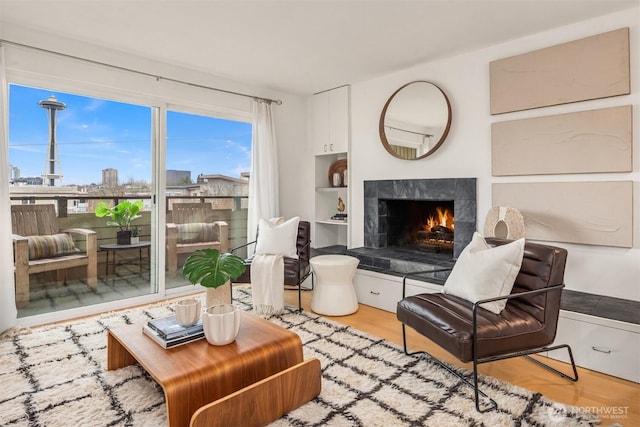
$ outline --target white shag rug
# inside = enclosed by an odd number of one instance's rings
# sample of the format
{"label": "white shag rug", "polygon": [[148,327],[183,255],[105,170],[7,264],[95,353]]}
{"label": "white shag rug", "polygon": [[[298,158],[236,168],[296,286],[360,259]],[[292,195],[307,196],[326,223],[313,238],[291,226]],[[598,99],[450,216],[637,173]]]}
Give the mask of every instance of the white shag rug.
{"label": "white shag rug", "polygon": [[[597,419],[572,407],[551,401],[543,396],[490,377],[481,377],[482,389],[498,403],[499,409],[482,414],[476,413],[472,389],[425,357],[405,355],[400,347],[374,336],[305,311],[298,313],[297,308],[286,307],[284,314],[268,318],[273,322],[298,333],[303,341],[305,359],[316,356],[322,364],[322,391],[320,396],[274,422],[271,426],[364,426],[588,426],[599,424]],[[158,304],[77,321],[8,334],[0,339],[0,426],[50,427],[63,426],[166,426],[166,409],[161,388],[137,365],[114,371],[106,371],[106,329],[121,325],[173,314],[169,304]],[[245,310],[251,310],[250,288],[234,288],[234,302]]]}

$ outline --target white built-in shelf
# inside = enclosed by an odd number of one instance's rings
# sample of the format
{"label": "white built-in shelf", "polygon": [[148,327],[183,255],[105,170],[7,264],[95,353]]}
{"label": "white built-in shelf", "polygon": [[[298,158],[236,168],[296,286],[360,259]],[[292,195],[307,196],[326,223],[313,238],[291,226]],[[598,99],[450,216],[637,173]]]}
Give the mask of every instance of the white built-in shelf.
{"label": "white built-in shelf", "polygon": [[347,221],[327,219],[325,220],[317,220],[316,223],[323,224],[337,225],[346,226],[348,225],[348,221]]}
{"label": "white built-in shelf", "polygon": [[316,188],[316,191],[323,192],[340,192],[341,190],[345,190],[349,187],[343,186],[341,187],[320,187]]}

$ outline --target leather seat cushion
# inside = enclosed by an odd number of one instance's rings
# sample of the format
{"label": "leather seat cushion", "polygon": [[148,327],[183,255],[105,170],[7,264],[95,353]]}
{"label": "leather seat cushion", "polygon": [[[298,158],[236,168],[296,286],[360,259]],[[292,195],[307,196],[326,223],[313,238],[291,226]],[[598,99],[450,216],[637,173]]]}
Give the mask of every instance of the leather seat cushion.
{"label": "leather seat cushion", "polygon": [[[472,303],[455,296],[438,293],[421,294],[405,298],[397,304],[397,319],[430,339],[464,362],[473,361],[472,312]],[[518,351],[542,347],[553,342],[554,336],[550,336],[542,323],[524,309],[523,305],[513,299],[500,314],[495,314],[487,310],[479,308],[477,313],[478,335],[478,358]]]}

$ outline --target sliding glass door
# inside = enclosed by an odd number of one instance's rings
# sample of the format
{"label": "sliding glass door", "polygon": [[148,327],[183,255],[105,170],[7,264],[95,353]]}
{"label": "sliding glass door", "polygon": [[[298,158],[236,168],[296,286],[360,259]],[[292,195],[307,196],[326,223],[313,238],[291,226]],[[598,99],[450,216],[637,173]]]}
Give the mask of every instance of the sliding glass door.
{"label": "sliding glass door", "polygon": [[204,247],[215,247],[218,243],[225,251],[246,242],[246,229],[248,184],[251,156],[251,123],[213,117],[213,115],[195,114],[174,109],[167,112],[166,162],[167,231],[166,266],[167,273],[166,288],[175,288],[189,284],[181,275],[181,267],[186,257],[195,250]]}

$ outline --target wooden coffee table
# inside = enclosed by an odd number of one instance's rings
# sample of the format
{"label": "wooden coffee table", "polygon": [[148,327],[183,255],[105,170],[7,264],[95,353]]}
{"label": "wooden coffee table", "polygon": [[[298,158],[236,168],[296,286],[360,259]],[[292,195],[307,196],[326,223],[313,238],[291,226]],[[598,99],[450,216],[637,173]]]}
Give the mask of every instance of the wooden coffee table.
{"label": "wooden coffee table", "polygon": [[[242,312],[241,328],[236,341],[226,346],[212,346],[204,339],[170,349],[164,349],[142,333],[142,323],[115,328],[108,331],[107,354],[107,369],[112,370],[138,363],[145,369],[164,390],[169,427],[188,427],[192,415],[203,406],[233,394],[247,405],[246,398],[262,397],[268,403],[274,398],[273,392],[289,394],[294,401],[279,408],[276,401],[266,405],[269,414],[262,414],[261,422],[267,423],[278,418],[287,411],[302,404],[300,397],[295,397],[302,391],[306,402],[320,393],[320,363],[316,360],[303,362],[302,342],[297,334],[246,312]],[[291,388],[300,386],[300,380],[283,382],[283,374],[295,370],[297,366],[304,367],[304,374],[307,378],[303,383],[308,390],[296,390]],[[256,382],[263,388],[260,394],[255,395]],[[278,378],[273,383],[272,393],[268,393],[272,378]]]}

